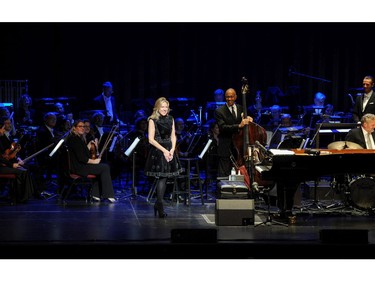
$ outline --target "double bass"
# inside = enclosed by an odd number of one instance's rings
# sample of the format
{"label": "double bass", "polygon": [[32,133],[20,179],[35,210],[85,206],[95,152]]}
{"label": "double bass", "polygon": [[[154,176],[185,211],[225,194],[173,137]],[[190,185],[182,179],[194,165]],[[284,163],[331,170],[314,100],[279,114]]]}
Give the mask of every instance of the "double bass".
{"label": "double bass", "polygon": [[[252,149],[257,140],[261,144],[265,146],[267,142],[267,134],[265,129],[259,125],[253,122],[248,123],[250,124],[244,126],[242,130],[237,134],[233,135],[233,141],[237,154],[237,158],[234,163],[237,169],[240,170],[241,174],[244,175],[245,183],[250,190],[253,182],[254,182],[255,169],[254,168],[254,149]],[[242,118],[248,118],[247,114],[246,97],[249,91],[248,82],[246,77],[242,77],[242,86],[241,90],[242,96],[243,114]]]}

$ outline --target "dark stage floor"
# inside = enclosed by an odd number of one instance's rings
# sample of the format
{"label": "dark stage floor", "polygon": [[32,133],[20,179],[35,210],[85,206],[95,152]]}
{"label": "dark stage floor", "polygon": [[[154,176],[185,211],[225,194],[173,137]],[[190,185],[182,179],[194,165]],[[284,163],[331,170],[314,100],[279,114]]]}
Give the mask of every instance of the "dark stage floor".
{"label": "dark stage floor", "polygon": [[[192,198],[190,206],[180,203],[172,203],[166,195],[166,205],[167,219],[154,218],[153,204],[146,201],[147,193],[135,196],[131,196],[131,186],[117,182],[116,191],[118,202],[114,204],[106,203],[86,203],[82,197],[72,195],[66,204],[59,203],[56,197],[39,200],[31,200],[26,204],[10,205],[4,201],[1,202],[0,245],[1,245],[0,258],[163,258],[260,258],[371,258],[375,257],[375,216],[366,211],[346,205],[335,195],[325,196],[334,193],[323,184],[319,186],[318,199],[314,201],[301,199],[302,191],[295,198],[298,203],[294,211],[297,217],[296,223],[287,226],[260,224],[266,220],[267,206],[261,196],[255,200],[255,225],[235,226],[216,226],[215,221],[215,198],[210,189],[202,205],[198,197]],[[276,213],[277,209],[271,206],[271,212]],[[314,204],[309,207],[310,202],[319,204],[319,208]]]}

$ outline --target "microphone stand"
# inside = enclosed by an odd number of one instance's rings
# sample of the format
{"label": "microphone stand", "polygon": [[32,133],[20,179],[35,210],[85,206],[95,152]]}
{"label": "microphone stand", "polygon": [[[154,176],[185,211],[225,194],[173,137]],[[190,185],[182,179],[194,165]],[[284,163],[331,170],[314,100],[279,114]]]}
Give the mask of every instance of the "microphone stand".
{"label": "microphone stand", "polygon": [[[314,180],[314,197],[313,202],[309,204],[306,208],[309,209],[313,208],[316,209],[321,210],[322,208],[322,206],[318,203],[317,196],[317,187],[318,189],[319,178],[318,178]],[[313,137],[313,138],[310,143],[310,145],[311,147],[315,139],[319,133],[321,128],[323,124],[324,123],[320,123],[317,127],[316,131]],[[314,157],[319,157],[318,153],[317,155],[311,156]],[[308,186],[307,183],[306,185]],[[319,148],[318,146],[317,148]]]}

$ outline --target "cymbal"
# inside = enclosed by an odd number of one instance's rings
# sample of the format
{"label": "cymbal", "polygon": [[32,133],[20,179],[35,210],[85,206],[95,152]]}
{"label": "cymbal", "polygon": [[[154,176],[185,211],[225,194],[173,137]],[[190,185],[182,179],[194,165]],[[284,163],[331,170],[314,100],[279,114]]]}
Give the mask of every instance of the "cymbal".
{"label": "cymbal", "polygon": [[364,149],[358,144],[353,142],[345,141],[335,141],[337,142],[333,142],[328,145],[328,149],[360,149]]}

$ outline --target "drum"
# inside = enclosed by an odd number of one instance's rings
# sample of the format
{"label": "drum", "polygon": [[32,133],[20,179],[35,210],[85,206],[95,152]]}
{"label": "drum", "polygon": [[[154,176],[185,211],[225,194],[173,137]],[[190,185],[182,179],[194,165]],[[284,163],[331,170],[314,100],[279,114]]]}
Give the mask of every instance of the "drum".
{"label": "drum", "polygon": [[375,180],[371,177],[361,177],[351,181],[349,185],[350,191],[350,200],[354,207],[356,207],[359,209],[366,210],[371,209],[375,207]]}

